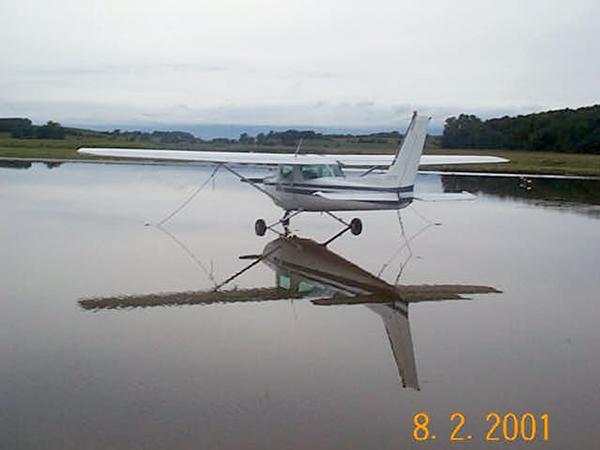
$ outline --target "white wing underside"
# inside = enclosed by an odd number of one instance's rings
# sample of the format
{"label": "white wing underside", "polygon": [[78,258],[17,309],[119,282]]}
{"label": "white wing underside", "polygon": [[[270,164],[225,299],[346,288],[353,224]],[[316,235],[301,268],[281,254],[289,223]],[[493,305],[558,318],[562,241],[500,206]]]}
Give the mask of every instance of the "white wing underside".
{"label": "white wing underside", "polygon": [[415,193],[412,199],[419,201],[433,202],[444,201],[453,201],[472,200],[476,199],[476,196],[468,192],[464,191],[459,193]]}
{"label": "white wing underside", "polygon": [[389,192],[357,193],[341,192],[343,193],[329,192],[317,192],[313,195],[329,200],[344,201],[371,202],[396,202],[400,199],[411,199],[421,201],[443,201],[474,200],[476,196],[467,192],[455,193],[416,193],[411,196],[402,195],[399,199],[398,194]]}
{"label": "white wing underside", "polygon": [[[394,159],[394,155],[364,155],[328,154],[324,155],[310,154],[268,153],[232,152],[143,149],[105,148],[80,148],[78,152],[91,155],[112,157],[158,160],[183,161],[211,164],[247,165],[262,166],[321,164],[340,164],[346,167],[388,167]],[[492,156],[442,155],[422,155],[420,161],[420,166],[431,165],[493,163],[509,162],[508,159]]]}

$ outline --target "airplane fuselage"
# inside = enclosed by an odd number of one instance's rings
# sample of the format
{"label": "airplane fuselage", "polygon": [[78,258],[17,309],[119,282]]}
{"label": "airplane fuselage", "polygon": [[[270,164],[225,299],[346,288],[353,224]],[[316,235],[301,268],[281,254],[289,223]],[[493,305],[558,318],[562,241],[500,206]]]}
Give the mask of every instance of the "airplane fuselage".
{"label": "airplane fuselage", "polygon": [[[293,166],[287,175],[281,166],[278,171],[278,175],[267,177],[261,180],[261,186],[277,205],[285,210],[322,211],[382,210],[396,210],[408,206],[412,201],[413,186],[400,187],[391,182],[385,175],[372,174],[364,177],[345,178],[340,168],[316,168],[325,171],[330,170],[333,176],[322,176],[311,178],[307,177],[307,166]],[[335,198],[336,195],[345,198]],[[315,165],[310,167],[315,170]]]}

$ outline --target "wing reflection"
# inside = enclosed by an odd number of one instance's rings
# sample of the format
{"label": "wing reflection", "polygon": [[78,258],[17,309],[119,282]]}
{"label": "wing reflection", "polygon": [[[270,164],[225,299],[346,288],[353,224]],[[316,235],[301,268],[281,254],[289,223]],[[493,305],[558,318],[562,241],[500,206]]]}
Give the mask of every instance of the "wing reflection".
{"label": "wing reflection", "polygon": [[261,261],[275,271],[275,287],[202,291],[194,291],[80,299],[79,304],[83,309],[95,311],[106,309],[127,309],[140,307],[248,302],[284,300],[304,298],[319,306],[362,304],[382,318],[403,386],[419,390],[419,385],[409,319],[409,304],[413,302],[464,299],[463,294],[500,292],[491,287],[470,285],[392,285],[372,274],[313,240],[296,237],[281,237],[268,243],[261,254],[249,256],[255,260],[248,266],[227,279],[221,286],[231,281]]}

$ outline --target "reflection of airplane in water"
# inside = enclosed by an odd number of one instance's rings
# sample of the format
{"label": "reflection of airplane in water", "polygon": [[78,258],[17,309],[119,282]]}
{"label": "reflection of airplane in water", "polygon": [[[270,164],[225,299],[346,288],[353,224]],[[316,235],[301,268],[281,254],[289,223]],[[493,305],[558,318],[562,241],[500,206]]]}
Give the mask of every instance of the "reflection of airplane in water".
{"label": "reflection of airplane in water", "polygon": [[402,285],[394,286],[368,272],[360,267],[312,240],[295,237],[280,237],[267,244],[261,255],[252,255],[243,258],[254,260],[251,264],[227,280],[229,282],[262,260],[276,272],[276,288],[263,288],[162,293],[131,296],[80,299],[79,303],[84,309],[91,310],[129,308],[156,306],[205,304],[285,300],[301,298],[308,298],[316,305],[332,305],[363,304],[382,318],[403,386],[415,389],[419,388],[409,320],[409,302],[463,299],[462,294],[500,292],[491,287],[466,285],[426,285],[414,286]]}

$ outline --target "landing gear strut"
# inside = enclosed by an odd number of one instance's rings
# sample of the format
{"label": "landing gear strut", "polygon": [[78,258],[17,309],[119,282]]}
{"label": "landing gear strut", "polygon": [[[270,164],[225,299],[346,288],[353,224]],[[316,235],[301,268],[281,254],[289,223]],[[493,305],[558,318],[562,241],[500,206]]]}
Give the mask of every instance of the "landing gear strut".
{"label": "landing gear strut", "polygon": [[[261,219],[256,220],[255,225],[255,233],[259,236],[264,236],[267,230],[270,230],[282,236],[290,236],[290,229],[289,227],[291,218],[303,212],[303,210],[286,210],[282,218],[273,224],[267,225],[265,221]],[[282,233],[274,228],[277,225],[281,225],[283,229],[283,233]]]}
{"label": "landing gear strut", "polygon": [[337,233],[322,244],[324,246],[326,246],[350,230],[353,235],[361,235],[363,228],[362,221],[358,218],[353,218],[349,223],[338,217],[330,212],[326,212],[328,215],[345,226],[342,230]]}
{"label": "landing gear strut", "polygon": [[[290,229],[289,227],[291,218],[303,212],[302,210],[286,210],[282,218],[276,222],[269,225],[262,219],[257,219],[254,225],[255,232],[257,236],[264,236],[269,229],[283,237],[288,237],[290,234]],[[325,242],[322,245],[326,245],[339,237],[349,231],[356,236],[361,234],[363,230],[363,226],[362,221],[358,218],[353,218],[349,223],[328,211],[327,210],[325,213],[337,221],[344,225],[343,229]],[[277,225],[281,225],[283,229],[283,233],[273,228]]]}

